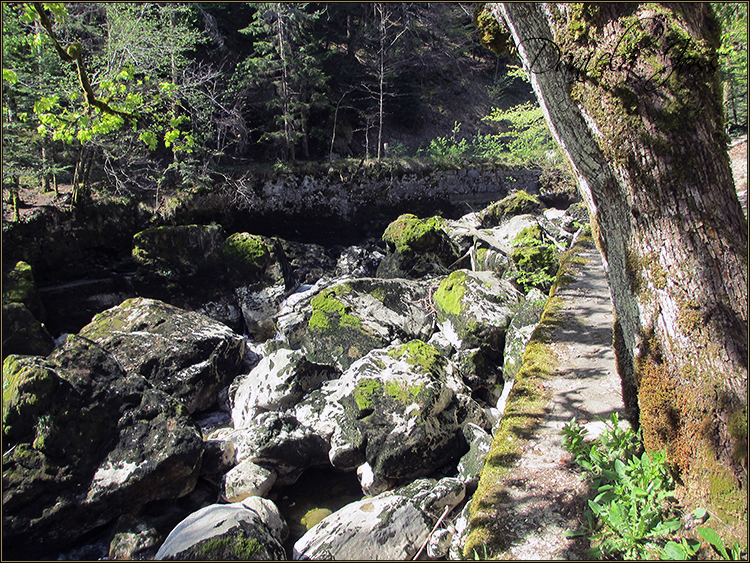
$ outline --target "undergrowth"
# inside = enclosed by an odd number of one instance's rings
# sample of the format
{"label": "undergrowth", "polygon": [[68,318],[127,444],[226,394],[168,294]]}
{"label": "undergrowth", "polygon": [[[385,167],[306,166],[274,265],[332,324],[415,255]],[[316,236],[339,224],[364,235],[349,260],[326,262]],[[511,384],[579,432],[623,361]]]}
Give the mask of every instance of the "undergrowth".
{"label": "undergrowth", "polygon": [[708,520],[709,513],[701,507],[685,516],[674,497],[675,480],[663,451],[647,452],[643,450],[640,432],[620,427],[618,415],[613,413],[605,431],[594,441],[586,440],[586,429],[574,419],[563,428],[563,445],[573,456],[574,462],[584,469],[596,496],[588,501],[589,507],[584,514],[585,523],[582,529],[568,533],[567,536],[587,536],[591,542],[590,557],[600,559],[668,559],[687,560],[710,554],[726,559],[738,559],[746,555],[738,546],[726,547],[720,536],[711,528],[698,526]]}

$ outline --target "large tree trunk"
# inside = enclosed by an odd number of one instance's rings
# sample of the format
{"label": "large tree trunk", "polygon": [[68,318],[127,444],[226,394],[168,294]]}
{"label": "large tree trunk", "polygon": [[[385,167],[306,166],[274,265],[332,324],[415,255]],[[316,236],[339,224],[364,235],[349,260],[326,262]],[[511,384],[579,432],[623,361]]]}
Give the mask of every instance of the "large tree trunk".
{"label": "large tree trunk", "polygon": [[549,4],[509,3],[490,5],[497,21],[507,26],[555,138],[569,158],[590,213],[595,238],[603,257],[616,313],[615,346],[626,403],[639,418],[647,449],[665,449],[686,484],[687,501],[708,502],[723,514],[734,513],[747,485],[747,223],[735,192],[728,157],[715,50],[719,41],[719,31],[708,4],[618,4]]}

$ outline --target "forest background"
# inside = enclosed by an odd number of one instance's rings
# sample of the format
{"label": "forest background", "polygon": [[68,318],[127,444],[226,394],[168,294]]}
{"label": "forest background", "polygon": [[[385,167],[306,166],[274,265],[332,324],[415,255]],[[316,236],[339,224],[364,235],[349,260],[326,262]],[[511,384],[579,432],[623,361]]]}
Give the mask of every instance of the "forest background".
{"label": "forest background", "polygon": [[[3,71],[2,91],[3,195],[17,215],[21,188],[58,195],[58,184],[72,184],[71,204],[84,205],[93,195],[149,201],[157,194],[242,181],[252,174],[311,170],[310,163],[419,162],[421,166],[459,167],[472,160],[564,167],[517,60],[482,47],[481,5],[466,3],[43,3],[2,3]],[[714,8],[723,23],[722,73],[728,130],[735,135],[747,131],[747,4],[715,3]]]}

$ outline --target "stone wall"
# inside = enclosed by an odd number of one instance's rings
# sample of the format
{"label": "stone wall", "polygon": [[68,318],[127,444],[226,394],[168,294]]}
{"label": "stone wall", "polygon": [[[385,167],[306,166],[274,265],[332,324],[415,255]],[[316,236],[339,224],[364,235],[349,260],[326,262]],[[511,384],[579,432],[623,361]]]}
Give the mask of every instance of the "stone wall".
{"label": "stone wall", "polygon": [[339,173],[301,176],[294,175],[286,176],[260,184],[247,199],[248,207],[256,211],[271,212],[284,212],[292,214],[322,213],[347,221],[355,219],[359,213],[369,213],[373,205],[380,207],[400,208],[406,212],[415,201],[424,206],[431,202],[444,207],[447,202],[450,209],[443,209],[446,213],[457,217],[473,210],[477,210],[517,189],[536,194],[539,190],[539,178],[542,170],[488,166],[479,168],[422,172],[380,172],[371,176],[364,173],[360,178],[356,172],[349,177]]}

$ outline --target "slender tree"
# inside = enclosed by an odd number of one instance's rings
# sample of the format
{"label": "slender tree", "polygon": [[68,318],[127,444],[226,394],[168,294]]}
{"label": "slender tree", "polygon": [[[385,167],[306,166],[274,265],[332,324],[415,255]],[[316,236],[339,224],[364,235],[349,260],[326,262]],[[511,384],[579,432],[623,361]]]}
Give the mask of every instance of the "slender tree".
{"label": "slender tree", "polygon": [[592,220],[596,242],[602,254],[616,312],[615,349],[626,401],[640,423],[647,449],[665,449],[684,483],[687,501],[703,503],[746,524],[747,450],[747,345],[748,325],[747,224],[735,191],[729,164],[717,58],[721,30],[708,4],[542,4],[510,3],[489,5],[491,12],[510,35],[554,136],[570,160]]}
{"label": "slender tree", "polygon": [[319,47],[312,34],[312,27],[321,14],[317,11],[311,10],[307,4],[279,3],[254,4],[256,11],[252,24],[242,31],[253,38],[254,53],[245,60],[241,70],[245,83],[257,89],[272,87],[276,93],[267,104],[275,116],[275,126],[262,135],[261,140],[281,145],[283,160],[295,160],[297,145],[301,147],[303,158],[309,158],[310,114],[314,107],[325,105],[326,76],[322,73]]}

